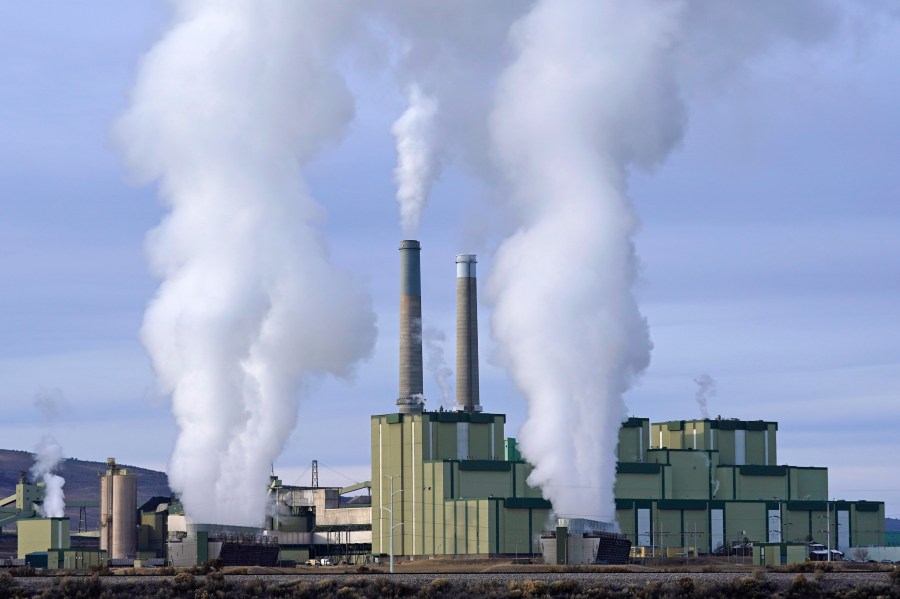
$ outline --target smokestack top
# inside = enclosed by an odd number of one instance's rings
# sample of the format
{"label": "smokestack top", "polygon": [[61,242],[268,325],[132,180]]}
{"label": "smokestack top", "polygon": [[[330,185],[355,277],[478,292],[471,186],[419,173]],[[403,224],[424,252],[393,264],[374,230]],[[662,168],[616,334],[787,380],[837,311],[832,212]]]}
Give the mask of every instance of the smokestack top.
{"label": "smokestack top", "polygon": [[457,278],[476,278],[476,255],[472,254],[459,254],[456,256],[457,272]]}
{"label": "smokestack top", "polygon": [[[419,258],[419,254],[422,248],[418,240],[405,240],[401,242],[399,249],[401,253],[401,267],[400,294],[408,296],[421,296],[421,280]],[[420,312],[417,318],[421,319]]]}

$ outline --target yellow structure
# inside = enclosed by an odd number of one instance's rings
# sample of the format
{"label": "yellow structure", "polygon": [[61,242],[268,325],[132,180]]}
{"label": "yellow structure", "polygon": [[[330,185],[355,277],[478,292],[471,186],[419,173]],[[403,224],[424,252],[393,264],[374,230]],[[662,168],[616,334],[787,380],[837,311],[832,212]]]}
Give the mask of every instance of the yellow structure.
{"label": "yellow structure", "polygon": [[539,535],[549,518],[550,503],[542,498],[540,490],[529,487],[525,482],[532,468],[525,462],[505,460],[504,414],[459,411],[376,415],[371,420],[372,448],[372,553],[389,554],[392,531],[394,538],[394,554],[399,556],[528,554],[540,552]]}
{"label": "yellow structure", "polygon": [[816,541],[830,546],[840,550],[859,545],[881,545],[884,538],[884,502],[858,501],[834,501],[829,499],[827,468],[776,465],[778,423],[729,419],[674,421],[650,424],[648,419],[632,418],[623,423],[619,438],[616,492],[617,519],[622,532],[629,536],[637,552],[661,555],[673,550],[678,553],[727,553],[745,543],[778,545],[778,559],[789,559],[790,551],[779,548],[784,544]]}
{"label": "yellow structure", "polygon": [[37,552],[46,552],[53,549],[68,549],[70,545],[70,523],[68,518],[36,518],[17,521],[18,537],[18,559],[24,559],[27,554]]}
{"label": "yellow structure", "polygon": [[807,562],[809,554],[809,546],[805,543],[758,543],[753,545],[753,565],[783,565]]}

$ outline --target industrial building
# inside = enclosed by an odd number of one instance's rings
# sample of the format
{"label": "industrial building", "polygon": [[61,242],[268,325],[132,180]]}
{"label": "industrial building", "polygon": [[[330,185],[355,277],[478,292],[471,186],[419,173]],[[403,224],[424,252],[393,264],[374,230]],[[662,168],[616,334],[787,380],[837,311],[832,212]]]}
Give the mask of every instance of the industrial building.
{"label": "industrial building", "polygon": [[539,535],[548,522],[551,507],[538,490],[525,483],[532,468],[518,456],[514,445],[507,444],[504,430],[505,416],[482,411],[479,394],[478,361],[476,256],[468,254],[457,255],[457,397],[454,411],[425,411],[422,363],[420,254],[420,242],[409,240],[401,242],[399,393],[396,412],[371,416],[372,479],[372,552],[376,555],[420,556],[443,555],[526,555],[540,553]]}
{"label": "industrial building", "polygon": [[[369,560],[371,553],[371,500],[369,495],[348,495],[369,488],[368,481],[343,488],[318,486],[315,462],[312,486],[284,485],[277,476],[271,474],[268,492],[273,509],[261,527],[243,527],[189,522],[177,500],[165,505],[147,502],[141,522],[153,522],[153,526],[165,526],[164,531],[148,532],[148,538],[166,540],[163,554],[171,565],[188,566],[201,564],[210,559],[220,559],[224,565],[281,565],[304,564],[309,560],[326,559],[332,563],[361,563]],[[155,517],[162,509],[168,515],[164,518]]]}
{"label": "industrial building", "polygon": [[794,546],[815,542],[843,551],[857,545],[882,545],[884,541],[884,502],[835,500],[829,498],[827,468],[777,465],[777,423],[719,418],[651,423],[646,418],[629,418],[620,429],[615,495],[617,520],[622,531],[632,542],[638,555],[682,555],[727,554],[740,547],[765,546],[762,563],[786,562],[801,554]]}
{"label": "industrial building", "polygon": [[[26,472],[21,472],[14,494],[0,500],[0,528],[16,526],[16,557],[2,560],[6,565],[23,564],[44,568],[86,568],[107,563],[107,553],[90,547],[72,547],[72,535],[69,517],[47,518],[40,516],[42,505],[45,498],[45,485],[41,482],[31,483]],[[69,501],[67,507],[79,508],[79,528],[86,527],[85,508],[99,506],[98,501]],[[74,533],[89,539],[78,539],[91,545],[90,533]]]}
{"label": "industrial building", "polygon": [[71,548],[68,518],[37,518],[44,488],[22,476],[14,494],[0,501],[0,526],[18,524],[18,558],[44,568],[72,568],[106,564],[197,565],[216,558],[226,565],[287,565],[327,559],[332,563],[356,563],[391,555],[410,560],[428,556],[521,557],[540,556],[549,563],[616,563],[630,553],[632,557],[752,554],[756,564],[781,564],[807,559],[811,542],[846,551],[859,546],[885,545],[885,519],[883,502],[832,500],[828,492],[828,468],[778,465],[777,422],[715,418],[650,423],[649,419],[631,417],[621,425],[617,450],[616,522],[552,519],[552,504],[526,482],[532,468],[518,452],[516,440],[505,436],[506,415],[483,411],[479,390],[476,256],[467,253],[456,256],[457,312],[456,404],[452,410],[426,410],[423,381],[420,242],[408,239],[400,244],[400,295],[399,388],[393,411],[370,416],[371,480],[344,488],[319,486],[315,460],[311,486],[286,485],[272,472],[268,489],[272,510],[260,527],[239,527],[188,521],[177,498],[156,496],[137,507],[137,478],[110,458],[100,478],[100,502],[79,502],[80,508],[100,503],[99,551]]}
{"label": "industrial building", "polygon": [[631,542],[625,536],[618,533],[615,524],[587,519],[576,519],[558,518],[556,529],[544,531],[541,535],[540,542],[544,562],[552,564],[626,564],[630,556]]}

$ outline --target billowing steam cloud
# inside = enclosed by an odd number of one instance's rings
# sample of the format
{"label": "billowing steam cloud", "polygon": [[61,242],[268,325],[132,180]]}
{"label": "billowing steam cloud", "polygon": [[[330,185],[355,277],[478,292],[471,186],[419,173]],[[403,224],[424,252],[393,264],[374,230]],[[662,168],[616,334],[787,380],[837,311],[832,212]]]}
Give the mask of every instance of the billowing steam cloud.
{"label": "billowing steam cloud", "polygon": [[45,494],[42,506],[38,507],[41,517],[61,518],[65,516],[64,478],[54,473],[63,458],[63,450],[57,441],[52,436],[47,435],[36,445],[34,454],[35,462],[29,472],[35,481],[42,481],[45,485]]}
{"label": "billowing steam cloud", "polygon": [[409,107],[391,128],[396,141],[397,155],[397,165],[394,171],[394,177],[398,188],[396,197],[400,207],[402,229],[408,237],[415,237],[423,211],[427,203],[432,185],[440,170],[434,146],[435,127],[434,120],[438,107],[435,99],[424,94],[418,85],[411,85],[409,92]]}
{"label": "billowing steam cloud", "polygon": [[[295,390],[324,373],[347,375],[372,346],[374,327],[368,300],[345,274],[332,267],[315,226],[321,212],[308,193],[298,170],[327,141],[338,137],[353,114],[352,98],[334,66],[344,43],[363,31],[392,31],[407,44],[395,67],[410,89],[410,108],[395,126],[400,158],[396,173],[405,229],[416,228],[442,153],[454,145],[470,169],[493,187],[500,180],[508,216],[501,233],[515,232],[499,246],[486,288],[494,309],[492,328],[513,378],[528,399],[529,416],[520,434],[523,453],[536,466],[532,477],[561,515],[612,518],[617,430],[626,413],[623,395],[649,363],[650,336],[632,294],[638,267],[632,240],[639,223],[626,192],[630,168],[654,168],[680,143],[686,120],[685,98],[694,87],[723,79],[745,60],[784,39],[815,42],[834,29],[833,5],[819,0],[675,1],[546,0],[515,2],[389,0],[377,3],[260,0],[252,3],[179,0],[174,26],[144,60],[131,107],[117,129],[131,163],[145,179],[156,179],[172,211],[147,242],[154,266],[164,283],[147,312],[142,334],[162,383],[171,393],[180,431],[169,475],[191,518],[257,525],[265,512],[266,471],[296,419]],[[365,30],[357,20],[373,16],[390,26]]]}
{"label": "billowing steam cloud", "polygon": [[632,238],[639,224],[626,189],[630,169],[656,167],[679,144],[685,127],[687,87],[717,82],[751,56],[786,38],[807,42],[817,41],[833,30],[832,7],[823,2],[734,2],[541,0],[510,29],[515,57],[500,79],[491,120],[495,157],[510,187],[509,210],[515,232],[499,246],[487,290],[494,304],[492,330],[503,351],[513,377],[528,400],[528,418],[519,434],[523,455],[536,466],[529,482],[540,485],[559,515],[612,519],[614,512],[615,449],[618,428],[626,413],[623,395],[649,363],[651,343],[646,322],[638,310],[632,291],[638,268]]}
{"label": "billowing steam cloud", "polygon": [[557,514],[598,519],[613,517],[614,458],[618,427],[627,414],[622,395],[649,363],[651,344],[647,327],[631,293],[637,267],[631,238],[639,224],[624,191],[628,164],[652,165],[672,147],[680,134],[683,110],[672,91],[674,86],[667,59],[677,30],[677,5],[615,2],[541,2],[515,27],[513,38],[518,54],[501,81],[492,122],[498,158],[510,181],[518,231],[499,248],[487,289],[495,304],[493,331],[508,356],[512,375],[529,400],[529,416],[520,433],[524,456],[536,466],[528,482],[541,486]]}
{"label": "billowing steam cloud", "polygon": [[174,2],[174,24],[143,60],[130,105],[116,129],[130,164],[144,180],[159,180],[160,195],[171,210],[146,243],[152,264],[162,283],[145,316],[142,335],[162,387],[172,394],[173,409],[180,430],[169,468],[169,481],[182,498],[187,515],[194,520],[242,525],[260,525],[265,514],[267,474],[296,421],[298,394],[324,373],[349,377],[356,362],[372,351],[375,333],[373,310],[357,282],[329,262],[326,245],[316,229],[322,211],[309,194],[300,169],[327,141],[339,138],[354,112],[353,99],[333,64],[356,19],[351,4],[307,1],[211,2],[185,0]]}
{"label": "billowing steam cloud", "polygon": [[708,405],[709,398],[714,397],[717,393],[717,385],[715,380],[707,373],[703,373],[693,380],[698,387],[695,396],[702,418],[706,419],[709,418]]}

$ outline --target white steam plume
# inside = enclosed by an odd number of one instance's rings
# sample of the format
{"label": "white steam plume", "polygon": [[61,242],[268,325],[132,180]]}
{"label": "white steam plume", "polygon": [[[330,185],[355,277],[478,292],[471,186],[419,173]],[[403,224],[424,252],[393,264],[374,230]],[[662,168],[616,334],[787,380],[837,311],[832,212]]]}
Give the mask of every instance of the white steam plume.
{"label": "white steam plume", "polygon": [[609,520],[614,516],[613,494],[617,432],[627,413],[622,395],[649,363],[651,344],[647,326],[632,295],[637,263],[631,239],[639,223],[625,194],[626,168],[631,163],[652,165],[672,147],[681,133],[683,110],[672,90],[674,86],[667,58],[677,31],[678,3],[604,2],[543,1],[514,28],[512,37],[519,55],[501,80],[492,123],[499,161],[510,182],[518,231],[499,247],[487,290],[495,305],[492,327],[505,352],[514,379],[529,401],[529,414],[520,434],[523,455],[536,467],[528,481],[541,487],[559,515]]}
{"label": "white steam plume", "polygon": [[396,140],[397,156],[397,165],[394,171],[394,178],[398,187],[396,199],[400,206],[402,228],[407,236],[412,237],[417,235],[418,227],[434,181],[439,176],[440,167],[434,147],[435,127],[434,121],[438,108],[436,100],[422,92],[418,85],[409,86],[409,107],[393,125],[392,132]]}
{"label": "white steam plume", "polygon": [[695,397],[703,419],[709,418],[708,405],[708,399],[717,395],[717,382],[707,373],[703,373],[694,379],[694,383],[698,386]]}
{"label": "white steam plume", "polygon": [[786,38],[809,44],[829,35],[834,28],[833,7],[826,3],[761,0],[757,2],[542,0],[510,30],[515,57],[500,79],[491,119],[495,158],[510,188],[509,211],[515,233],[499,246],[487,291],[494,306],[492,330],[514,379],[528,400],[528,417],[519,434],[523,454],[535,467],[529,483],[540,485],[558,514],[610,520],[614,514],[615,451],[618,427],[626,415],[623,395],[649,363],[652,342],[633,295],[638,263],[632,243],[639,222],[627,193],[628,174],[632,168],[651,169],[661,163],[681,140],[686,122],[685,87],[717,83],[739,67],[741,62]]}
{"label": "white steam plume", "polygon": [[434,327],[425,327],[422,334],[424,347],[427,355],[426,368],[440,389],[443,406],[450,407],[454,405],[453,388],[450,382],[454,371],[447,365],[445,354],[446,333]]}
{"label": "white steam plume", "polygon": [[43,503],[38,509],[42,517],[60,518],[65,516],[64,478],[54,473],[63,459],[63,450],[57,441],[50,435],[45,435],[35,448],[34,458],[35,462],[29,471],[33,479],[43,481],[45,485],[45,493]]}
{"label": "white steam plume", "polygon": [[212,2],[184,0],[174,2],[175,18],[168,32],[143,59],[129,109],[118,122],[116,133],[133,168],[145,180],[159,180],[160,195],[171,210],[146,243],[152,266],[163,282],[146,312],[141,335],[163,388],[172,394],[173,409],[180,431],[169,466],[169,480],[182,499],[187,516],[196,521],[258,526],[264,521],[269,468],[296,422],[298,395],[324,374],[352,376],[354,364],[370,353],[376,336],[370,300],[353,278],[330,263],[325,242],[316,228],[323,212],[310,195],[300,169],[327,141],[338,139],[354,112],[352,97],[333,64],[356,22],[352,4],[306,1]]}

